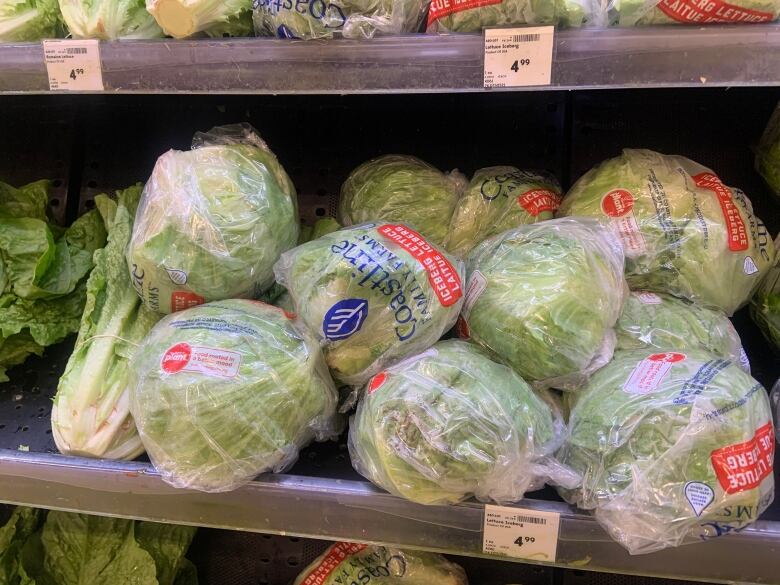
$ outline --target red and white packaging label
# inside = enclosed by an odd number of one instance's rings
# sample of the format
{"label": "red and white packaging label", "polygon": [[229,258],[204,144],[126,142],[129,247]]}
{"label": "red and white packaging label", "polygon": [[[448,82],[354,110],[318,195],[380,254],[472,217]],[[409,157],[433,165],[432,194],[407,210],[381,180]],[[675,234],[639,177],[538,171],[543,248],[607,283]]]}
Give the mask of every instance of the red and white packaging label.
{"label": "red and white packaging label", "polygon": [[368,394],[371,394],[380,388],[384,384],[387,379],[388,375],[386,372],[380,372],[370,379],[367,390]]}
{"label": "red and white packaging label", "polygon": [[461,279],[456,270],[443,253],[432,246],[417,232],[401,224],[394,225],[386,224],[378,227],[378,232],[388,240],[401,247],[410,254],[420,263],[427,273],[429,282],[442,306],[448,307],[456,303],[463,295]]}
{"label": "red and white packaging label", "polygon": [[172,312],[176,312],[197,306],[205,303],[205,299],[202,297],[192,292],[186,291],[174,291],[171,295],[171,308]]}
{"label": "red and white packaging label", "polygon": [[639,362],[631,373],[623,386],[623,390],[630,394],[646,394],[657,390],[660,385],[671,369],[674,363],[682,361],[686,359],[686,355],[682,353],[673,352],[653,354]]}
{"label": "red and white packaging label", "polygon": [[746,227],[738,208],[733,199],[732,193],[730,189],[722,183],[718,177],[711,173],[705,172],[696,175],[692,177],[695,183],[698,187],[712,191],[717,196],[724,218],[728,232],[728,246],[731,251],[744,251],[748,249],[750,244]]}
{"label": "red and white packaging label", "polygon": [[618,188],[610,191],[603,196],[601,203],[601,211],[610,219],[613,230],[621,240],[625,254],[629,257],[635,257],[645,253],[647,249],[645,241],[633,211],[634,203],[633,195],[626,189]]}
{"label": "red and white packaging label", "polygon": [[641,291],[636,293],[637,298],[645,305],[658,305],[662,303],[662,299],[657,294],[650,292],[645,291]]}
{"label": "red and white packaging label", "polygon": [[347,543],[342,542],[334,544],[319,564],[302,580],[302,585],[324,585],[330,576],[348,557],[358,553],[365,549],[366,545],[354,543]]}
{"label": "red and white packaging label", "polygon": [[187,343],[179,343],[170,347],[163,355],[161,361],[161,369],[168,374],[175,374],[182,371],[195,372],[214,377],[231,378],[237,375],[241,361],[241,354],[236,352],[222,349],[191,345]]}
{"label": "red and white packaging label", "polygon": [[553,212],[557,210],[561,202],[561,198],[559,194],[553,191],[545,189],[534,189],[524,193],[517,198],[517,203],[531,215],[536,217],[543,212]]}
{"label": "red and white packaging label", "polygon": [[473,9],[502,3],[503,0],[432,0],[429,9],[427,26],[429,26],[438,19],[455,13]]}
{"label": "red and white packaging label", "polygon": [[740,7],[721,0],[661,0],[657,7],[667,16],[677,22],[693,24],[718,23],[760,23],[773,21],[775,17],[772,13]]}
{"label": "red and white packaging label", "polygon": [[756,431],[752,439],[745,442],[732,445],[712,451],[711,456],[711,463],[721,486],[727,494],[732,494],[756,488],[773,471],[774,443],[772,424],[768,423]]}

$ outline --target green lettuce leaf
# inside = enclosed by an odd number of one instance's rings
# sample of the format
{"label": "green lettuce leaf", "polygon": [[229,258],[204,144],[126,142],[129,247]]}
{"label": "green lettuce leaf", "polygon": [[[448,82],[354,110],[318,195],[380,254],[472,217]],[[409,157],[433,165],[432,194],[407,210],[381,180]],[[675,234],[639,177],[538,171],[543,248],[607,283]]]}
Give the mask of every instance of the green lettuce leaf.
{"label": "green lettuce leaf", "polygon": [[[780,349],[780,253],[778,253],[776,263],[765,276],[752,300],[750,307],[751,316],[762,331],[767,340],[775,346],[775,348]],[[780,250],[780,234],[774,242],[776,250]]]}
{"label": "green lettuce leaf", "polygon": [[436,16],[434,8],[429,19],[428,32],[481,32],[484,27],[526,24],[558,24],[562,26],[579,26],[591,18],[591,4],[580,0],[501,0],[501,2],[481,5],[471,8],[463,9],[441,16]]}
{"label": "green lettuce leaf", "polygon": [[216,36],[227,34],[231,36],[245,36],[251,29],[251,18],[252,0],[146,0],[146,8],[166,34],[176,38],[183,38],[192,36],[197,33],[202,32]]}
{"label": "green lettuce leaf", "polygon": [[72,38],[81,38],[107,40],[128,39],[146,39],[163,37],[162,31],[153,18],[146,10],[145,0],[59,0],[59,5],[65,22]]}
{"label": "green lettuce leaf", "polygon": [[43,514],[41,510],[21,506],[13,509],[10,516],[6,522],[0,529],[0,582],[4,585],[18,585],[20,578],[20,567],[19,556],[27,540],[39,526]]}
{"label": "green lettuce leaf", "polygon": [[[154,560],[156,568],[156,577],[159,585],[174,585],[179,579],[179,573],[190,573],[194,566],[184,557],[197,531],[196,527],[148,522],[137,522],[135,534],[139,546],[149,553]],[[197,572],[193,582],[197,584]],[[191,577],[185,577],[192,583]]]}
{"label": "green lettuce leaf", "polygon": [[0,42],[19,42],[38,41],[49,38],[63,37],[64,29],[57,0],[0,0]]}

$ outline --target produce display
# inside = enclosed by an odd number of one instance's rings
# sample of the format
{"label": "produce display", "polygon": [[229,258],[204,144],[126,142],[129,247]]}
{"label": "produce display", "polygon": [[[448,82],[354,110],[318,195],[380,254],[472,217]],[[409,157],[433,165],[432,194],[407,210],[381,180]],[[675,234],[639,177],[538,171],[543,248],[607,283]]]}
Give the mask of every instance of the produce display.
{"label": "produce display", "polygon": [[750,307],[752,318],[761,329],[767,339],[776,349],[780,350],[780,234],[775,242],[775,247],[778,252],[775,265],[771,268],[754,296]]}
{"label": "produce display", "polygon": [[450,252],[464,258],[478,244],[489,237],[518,226],[552,219],[562,197],[560,184],[554,177],[542,173],[523,171],[511,166],[497,166],[477,170],[468,185],[454,213],[445,245]]}
{"label": "produce display", "polygon": [[255,298],[274,284],[273,266],[282,252],[295,246],[299,232],[296,193],[291,181],[279,162],[251,126],[243,124],[213,128],[210,132],[195,134],[192,151],[169,151],[160,157],[144,189],[127,254],[132,281],[147,306],[155,312],[169,313],[211,301],[232,298]]}
{"label": "produce display", "polygon": [[655,349],[616,352],[614,359],[595,374],[575,398],[569,421],[569,437],[558,455],[561,462],[582,474],[582,486],[575,490],[559,490],[567,501],[594,512],[597,519],[612,537],[635,555],[692,542],[705,540],[749,526],[771,504],[774,493],[773,465],[774,449],[772,417],[766,390],[734,363],[697,349],[659,352]]}
{"label": "produce display", "polygon": [[144,0],[59,0],[59,4],[63,18],[71,37],[76,38],[109,40],[126,39],[148,39],[162,37],[163,32],[146,9]]}
{"label": "produce display", "polygon": [[591,11],[597,5],[586,0],[500,0],[496,2],[487,2],[476,0],[460,3],[432,0],[428,15],[427,32],[469,33],[480,32],[486,27],[531,24],[555,24],[575,27],[583,25],[592,18]]}
{"label": "produce display", "polygon": [[466,178],[456,171],[446,174],[415,157],[399,155],[385,155],[363,163],[352,172],[342,186],[339,207],[339,221],[346,226],[369,222],[386,222],[401,223],[417,231],[434,244],[443,245],[449,232],[449,223],[466,183]]}
{"label": "produce display", "polygon": [[197,529],[193,527],[172,525],[54,511],[47,511],[17,506],[0,530],[0,580],[7,585],[68,585],[72,584],[109,585],[127,584],[150,585],[198,585],[197,569],[185,556]]}
{"label": "produce display", "polygon": [[64,454],[115,459],[133,459],[144,451],[130,412],[129,383],[129,361],[138,345],[161,316],[145,307],[132,287],[124,256],[129,240],[142,186],[138,185],[118,193],[116,202],[105,195],[95,197],[96,207],[104,218],[108,234],[108,243],[94,254],[95,265],[86,283],[86,302],[75,347],[59,383],[52,410],[52,432],[58,448]]}
{"label": "produce display", "polygon": [[338,542],[329,547],[324,553],[303,570],[292,585],[336,585],[356,583],[375,585],[468,585],[468,581],[462,568],[441,555],[420,551],[403,551],[398,549],[380,546],[370,546],[356,543]]}
{"label": "produce display", "polygon": [[274,36],[280,38],[313,39],[328,39],[336,37],[359,39],[370,39],[377,35],[388,35],[418,32],[431,0],[335,0],[319,3],[315,0],[254,0],[254,25],[257,36]]}
{"label": "produce display", "polygon": [[677,24],[699,25],[718,24],[759,24],[775,21],[780,15],[780,3],[776,0],[735,0],[701,3],[694,0],[653,0],[649,2],[642,0],[618,0],[608,12],[609,23],[621,26],[660,25]]}
{"label": "produce display", "polygon": [[472,251],[468,264],[468,284],[459,332],[489,350],[509,365],[526,380],[537,386],[573,390],[593,372],[606,364],[611,358],[616,338],[613,328],[620,314],[628,291],[623,276],[624,259],[620,243],[611,231],[595,220],[584,218],[563,218],[515,228],[485,241]]}
{"label": "produce display", "polygon": [[563,440],[564,423],[523,379],[509,368],[494,361],[479,346],[459,340],[446,340],[377,374],[370,382],[350,424],[349,449],[354,467],[363,475],[388,491],[422,504],[455,503],[471,496],[500,503],[518,501],[530,488],[538,488],[547,478],[565,475],[551,457]]}
{"label": "produce display", "polygon": [[64,35],[64,26],[57,0],[0,0],[0,42],[19,42],[36,41],[46,38],[56,38]]}
{"label": "produce display", "polygon": [[710,169],[681,156],[667,156],[652,151],[625,149],[621,156],[606,161],[586,173],[570,190],[558,211],[558,216],[590,216],[606,221],[621,239],[626,257],[626,277],[632,289],[669,293],[721,309],[729,316],[746,304],[774,261],[775,251],[766,227],[755,215],[750,200],[740,190],[727,187]]}
{"label": "produce display", "polygon": [[370,223],[343,229],[304,244],[282,255],[274,269],[277,281],[289,291],[297,314],[303,323],[322,343],[326,361],[334,378],[343,384],[360,385],[391,363],[425,349],[441,338],[455,324],[463,302],[464,265],[461,261],[432,245],[421,234],[401,224],[376,224]]}
{"label": "produce display", "polygon": [[650,348],[683,350],[692,349],[702,349],[722,358],[739,363],[744,359],[744,353],[739,335],[730,321],[722,312],[703,307],[685,299],[680,299],[667,294],[635,291],[628,296],[622,313],[615,327],[617,335],[617,349],[637,349]]}

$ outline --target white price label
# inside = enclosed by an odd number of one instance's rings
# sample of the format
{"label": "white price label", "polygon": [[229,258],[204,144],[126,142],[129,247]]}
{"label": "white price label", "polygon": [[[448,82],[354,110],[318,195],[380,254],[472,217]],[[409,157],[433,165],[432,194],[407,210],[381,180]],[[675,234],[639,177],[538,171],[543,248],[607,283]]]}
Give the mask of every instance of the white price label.
{"label": "white price label", "polygon": [[43,40],[44,55],[49,79],[50,90],[69,91],[100,91],[104,90],[98,40]]}
{"label": "white price label", "polygon": [[503,555],[515,558],[551,562],[556,560],[560,520],[560,514],[553,512],[545,512],[520,508],[485,505],[485,511],[483,533],[483,553]]}
{"label": "white price label", "polygon": [[484,48],[484,87],[489,88],[534,86],[550,85],[552,65],[554,32],[554,26],[542,26],[540,27],[496,28],[485,29]]}

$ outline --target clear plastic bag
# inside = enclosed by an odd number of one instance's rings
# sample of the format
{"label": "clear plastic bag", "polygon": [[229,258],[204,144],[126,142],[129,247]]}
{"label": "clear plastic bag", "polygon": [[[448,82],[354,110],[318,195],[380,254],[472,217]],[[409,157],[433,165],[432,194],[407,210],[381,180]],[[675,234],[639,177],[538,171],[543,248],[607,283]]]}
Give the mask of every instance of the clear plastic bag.
{"label": "clear plastic bag", "polygon": [[255,298],[273,284],[273,265],[282,252],[296,245],[299,229],[295,189],[280,163],[249,125],[230,125],[195,134],[192,151],[169,151],[160,157],[144,189],[128,251],[128,262],[134,286],[148,307],[164,314],[207,302],[229,298]]}
{"label": "clear plastic bag", "polygon": [[486,27],[532,24],[545,25],[553,24],[563,26],[578,27],[593,19],[594,3],[589,0],[470,0],[457,3],[440,0],[432,0],[427,22],[427,33],[468,33],[481,32]]}
{"label": "clear plastic bag", "polygon": [[654,349],[616,352],[611,363],[596,373],[576,397],[569,421],[569,435],[557,458],[583,476],[583,485],[577,490],[559,490],[566,500],[583,508],[595,510],[595,517],[613,538],[634,554],[647,553],[691,542],[703,541],[741,529],[755,521],[774,499],[773,459],[774,451],[772,418],[766,390],[734,363],[696,349],[660,352]]}
{"label": "clear plastic bag", "polygon": [[454,325],[463,302],[464,263],[431,245],[418,233],[402,224],[365,224],[336,231],[302,245],[284,254],[274,268],[278,282],[289,291],[301,321],[322,341],[325,358],[335,379],[343,384],[360,385],[391,363],[428,348]]}
{"label": "clear plastic bag", "polygon": [[617,348],[626,350],[648,348],[684,350],[691,349],[702,349],[720,357],[734,361],[749,373],[750,369],[739,335],[729,319],[722,312],[697,305],[696,303],[661,293],[634,291],[628,297],[621,315],[616,325],[617,341]]}
{"label": "clear plastic bag", "polygon": [[605,0],[608,23],[623,26],[632,26],[682,24],[694,25],[717,24],[757,24],[770,22],[776,20],[780,14],[780,2],[776,0],[709,0],[705,3],[695,0],[613,0],[608,2]]}
{"label": "clear plastic bag", "polygon": [[271,470],[278,472],[288,469],[297,458],[299,449],[313,439],[324,440],[337,437],[344,422],[336,415],[337,393],[315,340],[280,309],[255,301],[237,299],[213,302],[165,317],[153,329],[137,350],[131,362],[131,410],[147,453],[164,480],[174,486],[212,492],[232,490],[251,480],[259,473]]}
{"label": "clear plastic bag", "polygon": [[588,216],[606,220],[622,241],[625,252],[627,280],[632,289],[668,293],[721,309],[729,316],[748,301],[773,262],[775,251],[765,226],[754,214],[750,201],[741,191],[725,186],[711,170],[684,157],[663,155],[653,151],[625,149],[621,156],[606,161],[591,170],[578,180],[564,199],[558,211],[558,216]]}
{"label": "clear plastic bag", "polygon": [[430,0],[253,0],[253,19],[257,36],[275,36],[279,38],[308,39],[325,39],[334,38],[369,39],[379,35],[392,35],[417,32],[420,28]]}
{"label": "clear plastic bag", "polygon": [[368,479],[392,493],[422,504],[455,503],[472,496],[501,503],[517,501],[530,489],[540,487],[547,480],[572,486],[577,484],[578,477],[556,462],[553,455],[563,441],[565,428],[560,412],[539,396],[511,369],[490,359],[486,352],[474,344],[458,340],[446,340],[377,374],[369,383],[350,422],[349,449],[354,467]]}
{"label": "clear plastic bag", "polygon": [[772,114],[759,142],[756,152],[755,167],[775,194],[780,194],[780,104],[778,104]]}
{"label": "clear plastic bag", "polygon": [[623,276],[624,260],[620,243],[608,229],[596,220],[585,218],[564,218],[515,228],[487,240],[474,249],[469,257],[467,292],[459,328],[460,337],[468,337],[492,352],[535,386],[573,390],[593,372],[608,362],[615,345],[614,326],[621,312],[628,290]]}
{"label": "clear plastic bag", "polygon": [[477,170],[460,199],[451,221],[449,234],[445,246],[453,254],[464,257],[478,244],[489,237],[518,226],[551,219],[563,196],[558,180],[548,174],[521,170],[511,166],[495,166]]}
{"label": "clear plastic bag", "polygon": [[298,576],[292,585],[347,585],[359,583],[369,585],[468,585],[468,580],[462,568],[438,554],[421,551],[404,551],[394,548],[342,542],[333,544]]}
{"label": "clear plastic bag", "polygon": [[342,186],[339,207],[339,221],[346,226],[369,222],[397,222],[413,227],[434,244],[443,245],[448,235],[450,221],[468,180],[458,171],[444,173],[420,159],[404,155],[386,155],[368,161],[354,169]]}
{"label": "clear plastic bag", "polygon": [[780,351],[780,234],[775,241],[775,248],[777,252],[775,265],[767,273],[751,301],[750,310],[753,320],[762,331],[765,337],[776,349]]}

